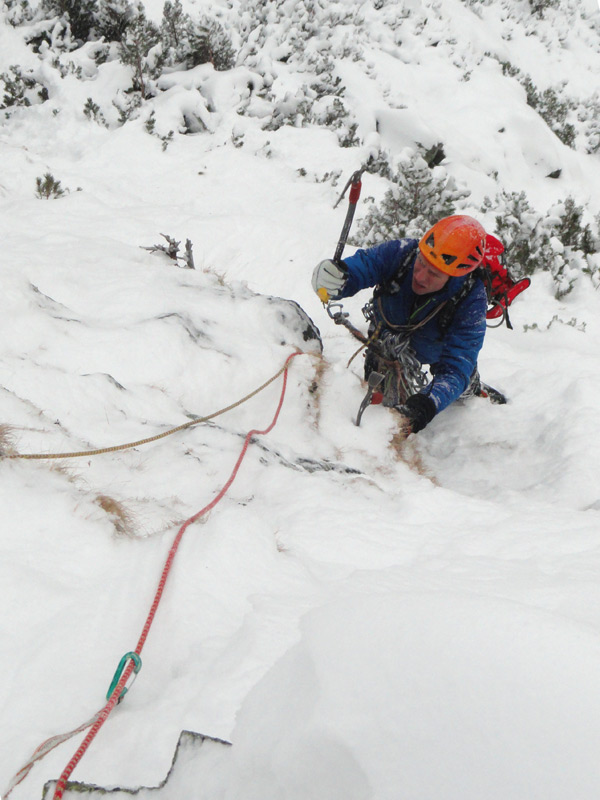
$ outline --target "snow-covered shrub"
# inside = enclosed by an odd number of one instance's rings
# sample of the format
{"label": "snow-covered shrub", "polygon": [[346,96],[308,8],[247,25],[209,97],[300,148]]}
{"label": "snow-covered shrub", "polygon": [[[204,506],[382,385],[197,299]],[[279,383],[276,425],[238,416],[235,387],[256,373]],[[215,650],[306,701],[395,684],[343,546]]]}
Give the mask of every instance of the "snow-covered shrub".
{"label": "snow-covered shrub", "polygon": [[62,187],[60,180],[55,179],[51,173],[47,172],[43,177],[36,178],[36,196],[40,199],[57,199],[65,195],[69,190]]}
{"label": "snow-covered shrub", "polygon": [[318,99],[316,91],[310,86],[304,85],[294,93],[287,91],[282,98],[277,98],[269,90],[264,94],[264,98],[272,107],[272,112],[263,126],[264,130],[276,130],[285,125],[300,127],[308,125],[316,125],[335,130],[341,147],[357,146],[360,142],[357,132],[357,125],[352,119],[344,102],[338,96],[328,96]]}
{"label": "snow-covered shrub", "polygon": [[7,22],[14,27],[20,26],[29,22],[35,17],[35,11],[27,0],[4,0],[5,17]]}
{"label": "snow-covered shrub", "polygon": [[239,7],[240,29],[243,44],[241,54],[244,63],[250,63],[255,56],[260,57],[263,46],[268,43],[278,49],[286,63],[298,62],[305,63],[307,58],[320,49],[329,49],[336,58],[342,55],[337,50],[339,37],[335,37],[336,32],[344,25],[356,26],[357,21],[355,3],[347,3],[334,0],[264,0],[260,2],[253,0],[241,0]]}
{"label": "snow-covered shrub", "polygon": [[393,186],[386,192],[379,206],[373,205],[357,228],[356,240],[363,246],[370,246],[389,239],[396,239],[404,237],[420,237],[437,219],[456,213],[456,203],[471,195],[468,189],[458,187],[454,179],[448,176],[446,170],[440,166],[430,169],[425,159],[410,148],[406,148],[401,154],[390,177]]}
{"label": "snow-covered shrub", "polygon": [[[241,45],[238,61],[260,74],[263,79],[262,84],[240,112],[264,118],[266,129],[274,130],[284,125],[302,126],[312,124],[335,129],[341,146],[351,146],[358,143],[356,122],[342,98],[345,91],[337,66],[341,58],[358,58],[360,50],[356,44],[357,26],[356,9],[349,3],[320,0],[267,0],[263,3],[257,3],[252,0],[241,0],[239,29]],[[301,86],[289,77],[302,74]]]}
{"label": "snow-covered shrub", "polygon": [[571,148],[575,145],[576,131],[574,125],[566,120],[576,106],[572,100],[564,95],[565,81],[557,88],[548,88],[543,91],[538,90],[530,76],[508,62],[502,62],[501,66],[504,74],[516,78],[525,90],[527,102],[544,120],[549,127],[562,142]]}
{"label": "snow-covered shrub", "polygon": [[129,120],[136,117],[139,110],[143,103],[143,99],[140,93],[134,91],[124,94],[119,92],[116,97],[112,102],[113,107],[118,111],[119,116],[118,121],[120,125],[124,125]]}
{"label": "snow-covered shrub", "polygon": [[340,77],[335,74],[335,62],[330,53],[324,52],[318,52],[307,59],[307,66],[314,75],[310,83],[312,91],[314,91],[316,99],[321,99],[327,97],[343,97],[345,90]]}
{"label": "snow-covered shrub", "polygon": [[551,87],[539,93],[532,84],[528,93],[528,102],[542,117],[551,129],[563,143],[570,147],[574,146],[576,134],[574,125],[566,120],[569,114],[575,106],[573,102],[567,98],[561,98],[558,91]]}
{"label": "snow-covered shrub", "polygon": [[[309,81],[292,91],[285,88],[285,82],[275,82],[267,78],[261,87],[250,97],[248,103],[238,112],[254,115],[257,97],[263,102],[261,115],[266,119],[262,127],[266,130],[276,130],[285,125],[300,127],[308,125],[316,125],[335,130],[340,146],[347,147],[359,144],[359,139],[356,132],[358,127],[343,98],[344,89],[340,84],[339,79],[332,78],[330,71],[321,71],[309,77]],[[330,82],[324,75],[330,76]]]}
{"label": "snow-covered shrub", "polygon": [[94,13],[94,31],[96,36],[103,39],[107,42],[122,42],[126,32],[129,26],[136,16],[136,11],[129,0],[98,0],[96,9]]}
{"label": "snow-covered shrub", "polygon": [[[230,37],[226,30],[217,20],[203,17],[195,26],[197,41],[195,60],[195,64],[211,62],[217,71],[225,71],[235,66],[236,54]],[[206,60],[198,60],[199,44],[202,44],[202,52],[206,54]]]}
{"label": "snow-covered shrub", "polygon": [[494,231],[504,244],[506,253],[506,263],[516,275],[531,275],[538,271],[550,271],[555,283],[555,293],[557,298],[563,297],[571,291],[579,274],[584,272],[591,273],[596,271],[595,260],[592,256],[598,251],[598,235],[593,233],[591,226],[583,223],[584,209],[570,197],[552,207],[546,215],[542,215],[531,206],[524,191],[509,193],[503,190],[492,202],[489,198],[485,199],[483,210],[496,212],[496,226]]}
{"label": "snow-covered shrub", "polygon": [[51,18],[55,17],[62,18],[66,23],[74,40],[72,47],[76,47],[89,40],[94,24],[95,13],[97,9],[97,0],[41,0],[37,13],[44,18]]}
{"label": "snow-covered shrub", "polygon": [[558,8],[560,0],[529,0],[532,12],[540,18],[544,17],[544,10],[551,8]]}
{"label": "snow-covered shrub", "polygon": [[0,103],[0,109],[3,110],[15,106],[29,106],[43,102],[48,99],[48,90],[36,80],[32,70],[25,70],[16,65],[12,65],[7,72],[0,74],[0,92],[2,92],[2,99]]}
{"label": "snow-covered shrub", "polygon": [[166,61],[170,65],[181,65],[187,70],[204,63],[212,63],[217,71],[231,69],[235,63],[235,53],[230,37],[219,22],[206,16],[194,19],[184,12],[180,0],[165,0],[161,30],[162,43]]}
{"label": "snow-covered shrub", "polygon": [[159,77],[162,70],[163,60],[160,45],[161,39],[159,30],[155,24],[146,18],[143,3],[138,3],[134,16],[124,33],[119,46],[119,52],[121,61],[132,68],[133,75],[132,88],[134,92],[138,92],[143,100],[155,93],[153,82]]}
{"label": "snow-covered shrub", "polygon": [[152,253],[163,253],[167,255],[169,259],[176,263],[182,268],[195,269],[193,253],[193,246],[191,240],[188,238],[185,243],[185,255],[179,255],[179,251],[181,242],[170,236],[165,234],[159,234],[166,240],[167,244],[161,244],[141,248]]}
{"label": "snow-covered shrub", "polygon": [[76,0],[45,0],[33,5],[27,0],[5,0],[4,7],[6,21],[15,27],[23,27],[25,40],[35,53],[39,53],[43,47],[48,47],[56,53],[70,51],[78,47],[90,38],[93,38],[92,31],[93,15],[97,0],[85,0],[81,3]]}
{"label": "snow-covered shrub", "polygon": [[310,118],[312,98],[310,96],[310,91],[305,85],[301,90],[296,93],[287,92],[281,99],[275,100],[271,97],[265,98],[272,102],[272,113],[263,126],[263,130],[273,131],[277,130],[286,124],[295,127],[301,127],[307,123]]}
{"label": "snow-covered shrub", "polygon": [[156,114],[153,109],[143,125],[149,134],[158,138],[162,143],[162,150],[165,152],[168,146],[172,141],[174,136],[174,131],[170,130],[166,135],[159,134],[156,130]]}
{"label": "snow-covered shrub", "polygon": [[595,154],[600,152],[600,96],[597,91],[589,99],[581,103],[577,110],[577,119],[582,124],[579,129],[579,134],[583,140],[583,149],[589,154]]}
{"label": "snow-covered shrub", "polygon": [[584,208],[576,204],[574,198],[568,196],[565,201],[554,209],[560,219],[557,233],[563,244],[586,255],[592,254],[598,250],[598,242],[595,238],[590,223],[583,224]]}
{"label": "snow-covered shrub", "polygon": [[165,53],[169,53],[167,59],[172,63],[182,63],[186,60],[189,50],[188,31],[188,27],[190,19],[188,14],[184,11],[180,0],[166,0],[163,9],[163,15],[160,28],[162,42]]}
{"label": "snow-covered shrub", "polygon": [[94,102],[92,98],[88,97],[84,105],[83,112],[88,119],[97,123],[105,127],[108,127],[106,120],[98,104]]}

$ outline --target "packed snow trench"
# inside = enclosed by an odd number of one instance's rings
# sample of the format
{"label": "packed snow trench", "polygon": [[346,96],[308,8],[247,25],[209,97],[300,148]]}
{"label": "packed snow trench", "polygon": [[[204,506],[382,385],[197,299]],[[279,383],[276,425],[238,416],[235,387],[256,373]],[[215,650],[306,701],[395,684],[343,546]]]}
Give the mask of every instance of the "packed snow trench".
{"label": "packed snow trench", "polygon": [[[63,796],[219,800],[595,800],[600,794],[600,430],[600,297],[599,12],[595,1],[470,0],[186,2],[185,13],[213,15],[231,40],[231,64],[157,67],[156,50],[143,56],[150,90],[144,98],[116,47],[78,41],[50,0],[0,7],[0,287],[0,555],[2,610],[0,614],[0,792],[5,800],[12,780],[44,741],[80,727],[102,708],[118,663],[135,648],[179,527],[219,495],[251,431],[269,427],[282,394],[283,374],[267,384],[292,354],[281,413],[269,434],[253,436],[235,479],[218,505],[184,531],[134,680],[72,772]],[[420,433],[404,439],[395,411],[372,405],[355,425],[364,390],[362,353],[346,329],[334,325],[310,286],[313,266],[334,253],[347,208],[347,197],[334,207],[348,178],[371,159],[380,167],[366,172],[352,235],[392,187],[403,202],[395,177],[441,141],[442,162],[424,168],[463,213],[473,214],[493,233],[501,208],[494,198],[525,192],[530,206],[519,222],[532,238],[547,224],[552,267],[534,270],[531,285],[509,309],[513,326],[488,330],[479,363],[482,379],[508,395],[504,407],[477,397],[455,402]],[[56,746],[10,791],[10,800],[53,799],[57,782],[87,733],[83,731]],[[568,196],[582,209],[586,252],[555,234]],[[73,458],[25,460],[10,455],[87,452],[152,438],[180,426],[172,435],[123,450]],[[364,293],[343,303],[353,323],[364,331]],[[159,26],[164,3],[148,0],[145,11]],[[168,256],[168,241],[180,242],[178,258]],[[195,268],[184,257],[189,239]]]}

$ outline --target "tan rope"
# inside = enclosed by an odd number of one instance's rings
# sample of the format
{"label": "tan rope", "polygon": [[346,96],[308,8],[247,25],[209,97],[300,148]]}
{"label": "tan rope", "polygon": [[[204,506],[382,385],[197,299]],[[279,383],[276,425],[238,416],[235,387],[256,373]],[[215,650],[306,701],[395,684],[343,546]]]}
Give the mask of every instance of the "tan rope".
{"label": "tan rope", "polygon": [[288,361],[284,366],[274,375],[253,391],[234,403],[209,415],[192,420],[157,435],[126,444],[122,444],[93,450],[55,454],[21,454],[17,453],[7,454],[5,458],[14,459],[27,459],[31,460],[54,459],[73,458],[90,456],[119,451],[136,447],[153,442],[198,424],[208,421],[241,405],[262,391],[288,369]]}

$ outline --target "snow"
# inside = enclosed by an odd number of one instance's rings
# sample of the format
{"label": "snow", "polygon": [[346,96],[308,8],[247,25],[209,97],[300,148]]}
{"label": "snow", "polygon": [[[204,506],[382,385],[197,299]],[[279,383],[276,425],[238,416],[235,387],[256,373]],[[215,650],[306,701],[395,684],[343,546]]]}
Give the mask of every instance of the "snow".
{"label": "snow", "polygon": [[[589,631],[518,603],[459,592],[380,591],[373,577],[374,586],[362,585],[357,595],[308,614],[302,623],[302,642],[290,651],[255,689],[238,718],[240,750],[231,749],[239,776],[229,797],[300,797],[395,798],[400,786],[407,797],[562,797],[574,790],[579,797],[594,794],[600,777],[593,743],[598,726],[595,711],[600,685],[593,664],[598,658],[598,639]],[[575,661],[590,693],[584,698],[570,680]],[[272,707],[273,694],[287,699],[283,707]],[[289,690],[301,686],[301,700]],[[542,672],[545,678],[536,686],[534,681]],[[257,782],[256,773],[267,777]]]}
{"label": "snow", "polygon": [[[248,115],[235,112],[262,79],[253,63],[218,74],[210,65],[163,77],[164,89],[137,118],[118,128],[111,100],[128,85],[123,66],[111,60],[87,79],[61,78],[24,45],[18,28],[0,24],[0,72],[15,64],[52,71],[53,89],[49,102],[17,110],[0,126],[0,279],[4,298],[0,327],[0,416],[20,453],[83,451],[146,438],[238,401],[277,372],[296,347],[282,413],[274,431],[252,443],[237,479],[219,506],[186,532],[142,656],[142,672],[74,771],[73,779],[105,787],[155,787],[165,780],[182,729],[233,743],[187,745],[171,782],[151,796],[234,800],[331,798],[594,799],[598,796],[600,572],[599,296],[589,275],[578,276],[574,291],[557,301],[549,273],[540,273],[510,309],[514,329],[489,330],[480,361],[481,377],[509,395],[509,404],[497,407],[477,398],[453,404],[418,435],[402,442],[394,413],[380,406],[367,409],[360,429],[353,423],[364,392],[356,341],[329,320],[310,285],[311,269],[334,250],[346,209],[333,207],[346,180],[379,144],[394,150],[444,141],[447,172],[470,187],[474,206],[498,190],[523,191],[541,212],[570,194],[594,216],[600,211],[600,157],[565,147],[527,104],[519,82],[504,80],[490,50],[540,80],[560,73],[582,97],[598,91],[598,33],[566,3],[554,21],[532,32],[527,2],[413,2],[403,27],[393,22],[396,7],[360,7],[367,22],[355,30],[366,58],[336,60],[364,143],[340,149],[335,131],[314,125],[263,130],[261,120],[274,103],[255,95]],[[278,402],[282,379],[230,412],[149,445],[113,454],[57,461],[0,460],[1,572],[0,791],[44,739],[79,726],[99,709],[121,656],[135,647],[177,527],[211,500],[227,480],[248,430],[268,426]],[[57,779],[82,740],[81,734],[51,752],[10,795],[14,799],[41,797],[45,782]],[[163,242],[162,234],[193,242],[196,271],[146,249]],[[277,103],[308,80],[292,62],[272,62]],[[56,201],[35,198],[35,179],[49,170],[70,192]],[[288,300],[298,302],[322,332],[324,356],[303,336],[304,324]],[[210,132],[180,135],[183,111],[196,113]],[[82,110],[88,96],[102,107],[110,129],[86,119]],[[153,108],[160,136],[176,132],[167,149],[143,125]],[[384,179],[366,174],[363,193],[382,196]],[[263,60],[282,47],[282,28],[274,26]],[[360,326],[362,295],[343,304]],[[162,4],[151,2],[147,11],[159,19]]]}

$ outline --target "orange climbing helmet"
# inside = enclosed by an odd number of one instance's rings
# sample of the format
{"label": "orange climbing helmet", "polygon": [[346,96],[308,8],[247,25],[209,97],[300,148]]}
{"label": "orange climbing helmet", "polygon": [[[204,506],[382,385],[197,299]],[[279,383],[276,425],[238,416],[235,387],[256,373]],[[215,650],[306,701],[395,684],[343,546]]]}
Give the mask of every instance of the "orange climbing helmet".
{"label": "orange climbing helmet", "polygon": [[419,250],[427,262],[441,271],[451,276],[460,276],[468,274],[479,266],[482,261],[485,250],[486,233],[482,225],[472,217],[465,215],[453,215],[440,220],[429,229],[419,242]]}

